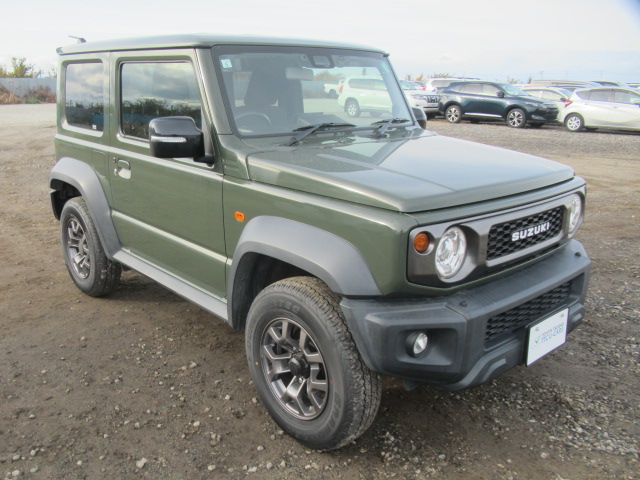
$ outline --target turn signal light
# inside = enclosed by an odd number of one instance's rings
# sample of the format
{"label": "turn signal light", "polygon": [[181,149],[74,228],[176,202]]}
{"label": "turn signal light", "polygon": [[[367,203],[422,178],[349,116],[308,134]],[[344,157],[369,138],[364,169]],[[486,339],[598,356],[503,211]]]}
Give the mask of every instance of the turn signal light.
{"label": "turn signal light", "polygon": [[416,252],[420,253],[424,253],[428,251],[430,244],[429,236],[423,232],[417,235],[414,239],[413,245]]}
{"label": "turn signal light", "polygon": [[235,212],[235,219],[240,222],[244,222],[245,220],[245,214],[241,212],[237,211],[239,212]]}

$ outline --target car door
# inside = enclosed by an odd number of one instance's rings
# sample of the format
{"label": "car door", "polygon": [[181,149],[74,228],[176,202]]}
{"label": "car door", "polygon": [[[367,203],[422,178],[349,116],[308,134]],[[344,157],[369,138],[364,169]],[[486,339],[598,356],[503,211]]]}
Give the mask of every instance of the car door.
{"label": "car door", "polygon": [[613,93],[613,100],[608,123],[612,126],[618,126],[622,128],[640,129],[640,94],[635,93],[622,90],[615,90]]}
{"label": "car door", "polygon": [[114,113],[118,120],[111,133],[110,172],[114,224],[124,249],[132,255],[191,285],[220,297],[225,295],[225,269],[226,261],[222,215],[222,175],[218,167],[196,162],[192,159],[182,158],[161,159],[152,156],[148,139],[149,122],[152,118],[171,116],[191,116],[198,126],[206,131],[207,120],[204,115],[201,87],[196,75],[197,66],[193,51],[166,52],[160,59],[132,52],[125,54],[114,63],[116,70],[116,81],[113,87],[113,98],[117,99]]}
{"label": "car door", "polygon": [[484,97],[482,102],[484,114],[499,117],[505,116],[507,101],[504,97],[508,94],[493,84],[483,84],[483,93]]}
{"label": "car door", "polygon": [[460,91],[463,94],[462,99],[462,105],[463,113],[472,116],[483,116],[485,111],[483,88],[483,84],[473,83],[469,83],[462,86]]}
{"label": "car door", "polygon": [[609,126],[610,122],[611,110],[613,106],[612,101],[611,89],[595,89],[588,92],[589,98],[585,102],[584,115],[586,126]]}

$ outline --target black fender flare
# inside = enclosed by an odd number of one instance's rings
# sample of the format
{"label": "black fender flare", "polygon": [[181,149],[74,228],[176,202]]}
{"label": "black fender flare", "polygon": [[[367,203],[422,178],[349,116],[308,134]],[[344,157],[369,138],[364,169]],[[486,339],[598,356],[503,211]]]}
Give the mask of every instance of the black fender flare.
{"label": "black fender flare", "polygon": [[[355,297],[373,297],[382,295],[363,256],[356,247],[343,238],[313,226],[284,218],[271,216],[260,216],[249,221],[238,240],[227,285],[228,317],[235,329],[242,326],[244,318],[236,318],[235,314],[243,310],[241,303],[243,296],[237,294],[242,291],[242,284],[251,268],[256,255],[264,255],[287,263],[305,271],[325,282],[332,291],[342,296]],[[234,295],[240,298],[234,302]]]}
{"label": "black fender flare", "polygon": [[93,168],[84,162],[68,157],[62,157],[51,170],[49,182],[53,213],[59,220],[56,198],[57,193],[63,189],[63,184],[68,184],[75,188],[84,199],[90,212],[107,257],[113,260],[113,255],[121,249],[121,244],[111,217],[111,208],[99,179],[98,174]]}

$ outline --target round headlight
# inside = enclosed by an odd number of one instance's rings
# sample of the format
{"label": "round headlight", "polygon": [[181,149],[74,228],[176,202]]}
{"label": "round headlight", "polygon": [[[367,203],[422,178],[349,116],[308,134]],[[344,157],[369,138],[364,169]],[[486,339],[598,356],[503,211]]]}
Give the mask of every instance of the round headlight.
{"label": "round headlight", "polygon": [[576,231],[580,221],[582,212],[582,200],[578,194],[574,194],[571,198],[569,203],[568,210],[569,219],[568,228],[568,233],[572,235]]}
{"label": "round headlight", "polygon": [[462,230],[457,227],[452,227],[446,231],[440,240],[436,251],[435,260],[437,271],[441,278],[449,278],[455,275],[460,269],[464,260],[466,252],[466,238]]}

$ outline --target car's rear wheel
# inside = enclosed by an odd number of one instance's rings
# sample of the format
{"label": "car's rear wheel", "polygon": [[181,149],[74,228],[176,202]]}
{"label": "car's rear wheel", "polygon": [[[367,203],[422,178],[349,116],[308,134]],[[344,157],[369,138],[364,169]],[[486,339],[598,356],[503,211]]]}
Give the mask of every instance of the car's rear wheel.
{"label": "car's rear wheel", "polygon": [[85,202],[81,196],[68,200],[62,210],[60,217],[61,233],[63,254],[66,265],[72,279],[78,288],[88,295],[96,297],[106,295],[115,289],[119,281],[121,273],[121,265],[110,260],[106,255],[98,235],[97,230]]}
{"label": "car's rear wheel", "polygon": [[452,105],[447,108],[445,112],[445,119],[451,123],[460,123],[462,117],[462,113],[461,108],[457,105]]}
{"label": "car's rear wheel", "polygon": [[511,127],[516,128],[523,128],[526,123],[526,118],[525,113],[522,109],[514,108],[508,112],[506,120],[507,124]]}
{"label": "car's rear wheel", "polygon": [[251,304],[246,327],[246,352],[252,377],[263,404],[281,428],[302,443],[312,448],[323,450],[339,448],[361,435],[371,425],[379,407],[381,395],[381,382],[379,376],[367,368],[357,350],[339,305],[340,297],[333,293],[324,282],[312,277],[294,277],[277,282],[264,289]]}
{"label": "car's rear wheel", "polygon": [[568,115],[565,119],[564,124],[568,130],[573,132],[577,132],[583,129],[584,125],[584,120],[581,115],[574,113]]}
{"label": "car's rear wheel", "polygon": [[348,99],[345,105],[345,110],[348,116],[351,117],[359,117],[361,113],[361,111],[359,105],[357,101],[353,99]]}

